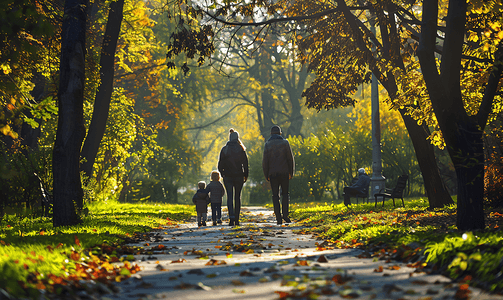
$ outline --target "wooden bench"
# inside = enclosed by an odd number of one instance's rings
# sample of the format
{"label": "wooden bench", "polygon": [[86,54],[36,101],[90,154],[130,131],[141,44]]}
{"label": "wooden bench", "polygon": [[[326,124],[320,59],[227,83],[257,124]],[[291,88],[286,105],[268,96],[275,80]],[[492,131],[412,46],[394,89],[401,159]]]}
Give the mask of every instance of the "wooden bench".
{"label": "wooden bench", "polygon": [[405,189],[408,178],[408,175],[403,175],[398,178],[398,180],[396,186],[392,189],[390,189],[386,188],[383,192],[382,190],[378,193],[374,194],[375,202],[375,207],[377,207],[378,196],[383,198],[383,206],[384,208],[384,203],[386,199],[387,198],[391,198],[393,201],[393,205],[395,208],[395,198],[401,198],[403,206],[404,207],[405,207],[404,203],[403,194],[404,189]]}
{"label": "wooden bench", "polygon": [[[356,195],[351,195],[351,198],[356,198],[356,204],[358,204],[358,199],[361,198],[362,198],[362,203],[365,203],[365,199],[368,204],[369,200],[369,187],[367,187],[362,191],[363,192]],[[352,180],[351,185],[353,185],[358,181],[358,177],[354,177]]]}

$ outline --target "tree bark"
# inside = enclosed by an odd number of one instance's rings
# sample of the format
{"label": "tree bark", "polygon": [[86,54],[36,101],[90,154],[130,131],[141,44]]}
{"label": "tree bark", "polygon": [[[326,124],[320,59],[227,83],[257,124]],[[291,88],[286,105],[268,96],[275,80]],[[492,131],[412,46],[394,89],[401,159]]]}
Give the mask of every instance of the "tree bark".
{"label": "tree bark", "polygon": [[481,120],[474,117],[469,117],[464,108],[461,92],[460,83],[461,54],[464,37],[467,5],[466,1],[449,1],[444,44],[444,53],[450,53],[442,57],[440,73],[437,68],[434,53],[437,34],[438,6],[438,0],[425,0],[423,4],[423,23],[418,50],[418,56],[426,85],[439,126],[442,131],[449,155],[454,165],[456,171],[458,188],[457,211],[457,227],[461,230],[482,230],[485,226],[483,207],[484,184],[483,186],[484,170],[483,141],[482,135],[487,119]]}
{"label": "tree bark", "polygon": [[53,201],[53,223],[54,227],[72,225],[80,222],[75,208],[81,209],[83,205],[83,193],[79,171],[79,164],[80,150],[85,132],[83,117],[83,105],[85,78],[85,49],[86,27],[86,0],[66,0],[62,28],[60,75],[60,82],[58,94],[58,125],[53,153]]}
{"label": "tree bark", "polygon": [[109,13],[105,32],[105,36],[103,40],[100,61],[100,84],[97,91],[93,109],[93,114],[88,133],[83,146],[81,154],[83,161],[81,169],[88,178],[92,176],[93,167],[99,148],[102,139],[105,132],[113,89],[114,67],[114,62],[117,43],[119,36],[123,15],[124,0],[119,0],[110,2]]}
{"label": "tree bark", "polygon": [[423,127],[418,125],[416,121],[409,115],[407,115],[405,109],[399,109],[415,150],[416,156],[421,172],[429,203],[429,208],[440,208],[454,203],[440,175],[439,169],[434,152],[434,147],[427,139],[430,134]]}

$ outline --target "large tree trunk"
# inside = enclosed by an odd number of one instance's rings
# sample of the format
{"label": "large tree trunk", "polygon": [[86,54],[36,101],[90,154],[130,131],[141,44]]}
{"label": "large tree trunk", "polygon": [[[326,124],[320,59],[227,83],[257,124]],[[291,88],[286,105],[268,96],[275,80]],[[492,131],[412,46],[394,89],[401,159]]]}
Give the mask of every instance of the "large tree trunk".
{"label": "large tree trunk", "polygon": [[484,171],[482,131],[487,120],[487,115],[480,116],[481,112],[490,110],[492,103],[492,99],[484,99],[477,117],[471,117],[465,112],[460,85],[460,73],[462,48],[464,39],[467,5],[466,1],[450,1],[446,21],[445,38],[443,46],[443,51],[450,54],[442,57],[440,73],[437,68],[434,53],[437,40],[438,0],[425,0],[423,4],[423,23],[418,51],[418,55],[423,75],[437,120],[442,131],[447,148],[457,174],[458,194],[457,227],[461,230],[480,230],[485,228],[483,206],[484,184],[483,186]]}
{"label": "large tree trunk", "polygon": [[109,16],[106,27],[105,36],[103,40],[100,61],[100,82],[94,104],[93,114],[88,133],[83,146],[81,156],[83,159],[81,169],[88,178],[92,176],[93,167],[106,126],[113,89],[114,65],[115,53],[123,16],[123,12],[124,0],[119,0],[110,2]]}
{"label": "large tree trunk", "polygon": [[[483,142],[483,132],[473,124],[467,124],[468,126],[461,125],[457,139],[465,142],[460,144],[460,148],[454,151],[449,151],[451,157],[456,171],[458,188],[458,197],[457,226],[459,230],[484,229],[485,227],[483,206],[484,184],[484,165]],[[453,147],[448,148],[453,149]]]}
{"label": "large tree trunk", "polygon": [[85,133],[83,118],[83,103],[85,79],[85,52],[86,24],[86,0],[66,0],[62,28],[60,75],[60,82],[58,96],[58,125],[53,153],[53,174],[54,178],[53,189],[54,206],[53,211],[53,225],[56,227],[76,224],[80,222],[75,208],[81,209],[83,205],[83,192],[80,179],[79,168],[80,151]]}
{"label": "large tree trunk", "polygon": [[441,178],[434,152],[434,147],[427,139],[429,136],[429,132],[425,130],[422,126],[418,125],[416,121],[409,115],[407,115],[405,109],[399,109],[412,142],[415,150],[416,156],[422,175],[425,188],[428,198],[430,208],[439,208],[444,207],[444,205],[454,204],[454,203],[442,179]]}

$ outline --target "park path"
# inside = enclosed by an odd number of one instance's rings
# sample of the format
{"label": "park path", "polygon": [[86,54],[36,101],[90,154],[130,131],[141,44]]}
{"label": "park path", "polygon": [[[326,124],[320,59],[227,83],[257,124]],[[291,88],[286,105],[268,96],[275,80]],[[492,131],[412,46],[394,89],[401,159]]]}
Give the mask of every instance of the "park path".
{"label": "park path", "polygon": [[348,299],[495,299],[503,299],[502,295],[491,295],[472,287],[466,290],[462,284],[456,283],[441,275],[430,275],[408,267],[403,263],[358,257],[369,256],[361,249],[332,249],[320,246],[313,237],[294,233],[300,227],[293,223],[288,226],[277,226],[272,211],[261,207],[246,207],[242,209],[243,216],[240,227],[218,226],[197,227],[194,221],[163,229],[150,236],[148,241],[130,245],[153,249],[150,255],[136,255],[134,263],[143,269],[131,278],[117,284],[119,293],[104,295],[101,299],[216,299],[221,300],[248,299]]}

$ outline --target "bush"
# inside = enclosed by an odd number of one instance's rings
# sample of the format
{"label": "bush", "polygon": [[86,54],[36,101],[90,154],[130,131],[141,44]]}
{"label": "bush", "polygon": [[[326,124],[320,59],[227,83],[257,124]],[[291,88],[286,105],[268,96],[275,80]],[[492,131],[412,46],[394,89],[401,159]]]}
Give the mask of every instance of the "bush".
{"label": "bush", "polygon": [[4,143],[0,142],[0,151],[4,154],[3,159],[0,163],[0,220],[6,210],[18,214],[29,214],[35,211],[38,213],[41,212],[40,206],[42,197],[41,188],[41,182],[47,191],[52,191],[52,172],[51,174],[52,149],[46,148],[31,150],[20,148],[11,148],[7,149]]}

